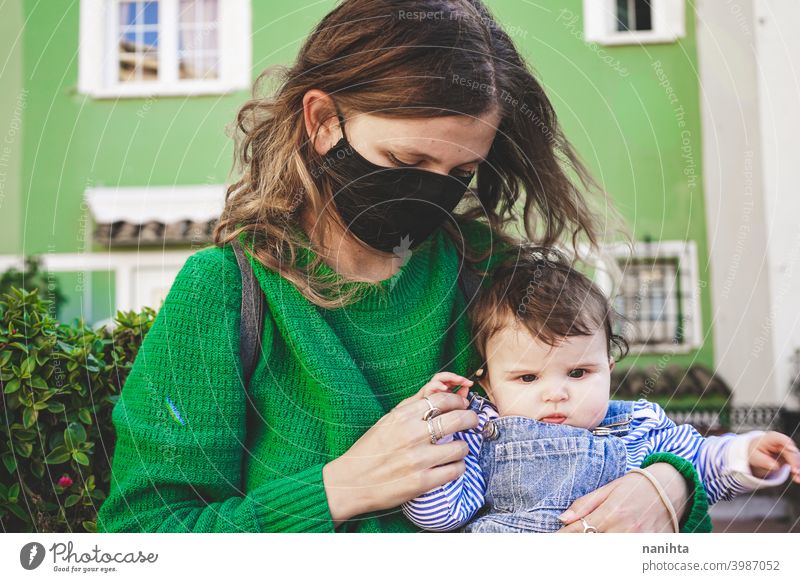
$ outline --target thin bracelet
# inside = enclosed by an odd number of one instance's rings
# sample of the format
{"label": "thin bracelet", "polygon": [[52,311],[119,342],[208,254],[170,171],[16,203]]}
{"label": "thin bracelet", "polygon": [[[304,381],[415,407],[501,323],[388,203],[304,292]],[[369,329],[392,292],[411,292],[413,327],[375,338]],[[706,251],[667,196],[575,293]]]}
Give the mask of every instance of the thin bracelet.
{"label": "thin bracelet", "polygon": [[655,477],[645,470],[638,468],[633,468],[629,472],[641,474],[647,478],[652,483],[659,495],[663,503],[667,509],[671,519],[674,531],[674,533],[678,533],[680,529],[676,513],[672,504],[663,488]]}

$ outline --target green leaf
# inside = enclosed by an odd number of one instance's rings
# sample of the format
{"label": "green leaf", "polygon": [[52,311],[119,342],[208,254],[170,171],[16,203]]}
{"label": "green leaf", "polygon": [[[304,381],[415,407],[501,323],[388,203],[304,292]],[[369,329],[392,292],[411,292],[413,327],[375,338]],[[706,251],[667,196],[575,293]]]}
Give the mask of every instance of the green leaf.
{"label": "green leaf", "polygon": [[49,412],[58,414],[65,412],[65,405],[62,403],[55,402],[51,402],[47,404],[47,408]]}
{"label": "green leaf", "polygon": [[20,387],[20,381],[18,378],[14,378],[5,384],[4,391],[5,394],[10,394],[16,392]]}
{"label": "green leaf", "polygon": [[33,441],[36,437],[38,433],[34,430],[15,430],[14,435],[17,439],[25,441]]}
{"label": "green leaf", "polygon": [[30,428],[35,424],[38,417],[38,410],[34,409],[35,408],[26,407],[23,412],[23,426],[26,428]]}
{"label": "green leaf", "polygon": [[7,350],[0,352],[0,368],[1,368],[7,365],[10,360],[12,356],[12,352]]}
{"label": "green leaf", "polygon": [[78,412],[78,416],[81,421],[85,424],[90,425],[92,424],[92,418],[90,412],[85,408],[81,408]]}
{"label": "green leaf", "polygon": [[79,451],[74,451],[72,454],[72,458],[77,462],[82,465],[87,466],[90,464],[88,456],[84,453]]}
{"label": "green leaf", "polygon": [[72,494],[74,495],[70,495],[66,498],[64,506],[66,507],[70,507],[75,505],[80,499],[80,495],[76,495]]}
{"label": "green leaf", "polygon": [[46,457],[44,461],[47,464],[60,464],[65,462],[69,460],[70,456],[70,452],[62,445],[61,445],[54,448]]}
{"label": "green leaf", "polygon": [[29,442],[19,441],[14,442],[14,448],[20,456],[26,458],[30,458],[33,450],[33,444]]}
{"label": "green leaf", "polygon": [[33,408],[38,411],[38,410],[42,410],[48,408],[48,406],[47,402],[39,401],[40,402],[35,402]]}
{"label": "green leaf", "polygon": [[36,364],[35,356],[30,356],[25,359],[20,367],[20,377],[25,379],[31,377],[32,372],[35,368]]}
{"label": "green leaf", "polygon": [[43,390],[47,390],[48,386],[45,380],[39,376],[34,376],[30,382],[31,386],[35,388]]}
{"label": "green leaf", "polygon": [[82,424],[75,422],[71,422],[65,430],[64,433],[64,443],[68,449],[73,450],[77,448],[79,444],[86,440],[86,432]]}
{"label": "green leaf", "polygon": [[15,483],[9,487],[8,492],[8,501],[11,503],[16,503],[19,496],[20,488],[19,483]]}
{"label": "green leaf", "polygon": [[37,460],[33,460],[31,464],[31,471],[37,478],[42,479],[44,476],[45,468],[41,461]]}
{"label": "green leaf", "polygon": [[13,474],[17,467],[17,463],[15,459],[12,454],[8,453],[3,456],[2,459],[4,465],[9,474]]}
{"label": "green leaf", "polygon": [[96,533],[97,529],[96,528],[96,522],[94,521],[87,521],[89,520],[81,522],[84,528],[87,532],[94,533]]}
{"label": "green leaf", "polygon": [[17,516],[17,517],[27,524],[30,523],[30,517],[19,505],[15,504],[10,504],[5,507]]}

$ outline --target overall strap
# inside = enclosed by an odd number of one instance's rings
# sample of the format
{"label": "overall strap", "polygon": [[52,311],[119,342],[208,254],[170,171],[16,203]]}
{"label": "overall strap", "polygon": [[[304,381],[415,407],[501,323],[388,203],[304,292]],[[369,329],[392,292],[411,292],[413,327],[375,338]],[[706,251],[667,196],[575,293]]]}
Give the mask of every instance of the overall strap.
{"label": "overall strap", "polygon": [[242,378],[245,390],[249,387],[250,380],[256,365],[261,348],[265,307],[265,298],[251,266],[238,240],[233,240],[231,244],[235,253],[241,274],[242,282],[241,312],[240,323],[240,355],[243,373]]}

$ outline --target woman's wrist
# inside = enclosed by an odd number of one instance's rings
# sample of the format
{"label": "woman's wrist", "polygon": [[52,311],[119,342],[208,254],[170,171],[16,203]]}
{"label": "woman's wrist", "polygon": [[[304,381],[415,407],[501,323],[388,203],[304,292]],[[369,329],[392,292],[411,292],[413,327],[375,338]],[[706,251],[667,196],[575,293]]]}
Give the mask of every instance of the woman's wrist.
{"label": "woman's wrist", "polygon": [[[695,468],[690,461],[671,453],[654,453],[647,456],[643,462],[641,468],[650,467],[656,464],[668,464],[684,477],[688,494],[684,503],[681,507],[675,506],[681,528],[681,533],[706,532],[712,531],[712,526],[708,511],[708,500],[704,486]],[[656,469],[657,473],[664,469]]]}
{"label": "woman's wrist", "polygon": [[342,477],[339,459],[337,458],[323,466],[322,475],[330,513],[336,528],[350,518],[365,512],[361,507],[356,488],[350,487]]}
{"label": "woman's wrist", "polygon": [[660,462],[650,465],[644,470],[651,474],[660,486],[667,498],[667,502],[671,505],[674,512],[677,516],[684,516],[691,499],[690,491],[685,479],[672,465],[664,462]]}

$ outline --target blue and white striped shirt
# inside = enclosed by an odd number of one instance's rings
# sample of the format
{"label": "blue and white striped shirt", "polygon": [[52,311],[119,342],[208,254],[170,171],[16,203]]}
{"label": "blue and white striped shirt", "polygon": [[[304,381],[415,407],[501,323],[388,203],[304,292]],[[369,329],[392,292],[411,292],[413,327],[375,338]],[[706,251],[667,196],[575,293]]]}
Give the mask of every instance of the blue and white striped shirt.
{"label": "blue and white striped shirt", "polygon": [[[682,457],[693,463],[704,485],[710,505],[721,499],[730,499],[737,494],[783,483],[790,474],[790,466],[784,466],[766,479],[758,479],[752,475],[747,457],[750,440],[765,433],[759,430],[739,435],[732,433],[704,438],[690,425],[677,425],[668,418],[661,407],[644,399],[633,402],[632,418],[627,435],[621,436],[627,451],[627,470],[640,466],[647,455],[657,452],[669,452]],[[478,406],[474,406],[480,422],[476,428],[446,436],[436,444],[456,439],[465,441],[470,449],[465,459],[466,470],[459,478],[427,492],[401,506],[406,517],[421,528],[433,531],[452,531],[465,525],[484,504],[486,485],[479,463],[483,427],[488,420],[500,416],[490,401],[477,397]]]}

